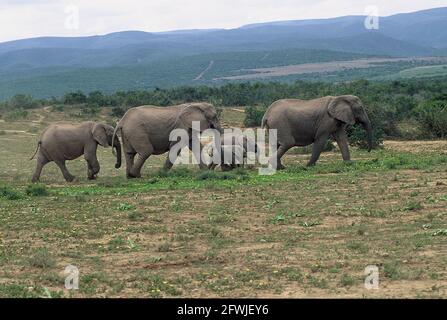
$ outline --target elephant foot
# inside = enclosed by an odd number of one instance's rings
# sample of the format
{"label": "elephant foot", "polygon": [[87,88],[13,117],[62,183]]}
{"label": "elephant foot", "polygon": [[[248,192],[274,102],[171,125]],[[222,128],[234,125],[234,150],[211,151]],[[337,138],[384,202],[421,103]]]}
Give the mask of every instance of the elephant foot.
{"label": "elephant foot", "polygon": [[69,177],[65,177],[65,180],[68,182],[73,182],[75,178],[75,176],[67,176]]}
{"label": "elephant foot", "polygon": [[98,178],[95,176],[90,176],[89,175],[88,180],[95,180]]}
{"label": "elephant foot", "polygon": [[308,162],[307,167],[314,167],[315,165],[315,163],[309,163]]}
{"label": "elephant foot", "polygon": [[285,170],[286,168],[284,165],[280,164],[277,166],[277,170]]}
{"label": "elephant foot", "polygon": [[39,178],[32,178],[31,182],[34,183],[38,183],[39,182]]}
{"label": "elephant foot", "polygon": [[344,163],[348,165],[350,165],[354,164],[354,161],[350,160],[344,160]]}
{"label": "elephant foot", "polygon": [[141,178],[141,175],[137,176],[130,173],[128,174],[127,175],[127,179],[134,179]]}
{"label": "elephant foot", "polygon": [[199,169],[201,170],[205,170],[210,168],[205,164],[201,163],[203,164],[199,164]]}
{"label": "elephant foot", "polygon": [[286,168],[282,163],[278,161],[276,165],[276,169],[275,167],[269,160],[269,167],[276,170],[285,170]]}
{"label": "elephant foot", "polygon": [[232,166],[226,165],[221,165],[221,171],[223,172],[227,172],[233,170]]}

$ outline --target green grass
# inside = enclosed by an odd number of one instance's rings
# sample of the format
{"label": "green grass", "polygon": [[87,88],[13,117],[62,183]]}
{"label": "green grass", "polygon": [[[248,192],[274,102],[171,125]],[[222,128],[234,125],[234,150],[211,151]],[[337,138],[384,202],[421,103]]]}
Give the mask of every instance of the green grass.
{"label": "green grass", "polygon": [[[444,278],[446,258],[443,254],[446,236],[447,164],[443,143],[435,147],[415,149],[404,152],[387,148],[368,153],[352,147],[353,164],[343,164],[338,151],[324,153],[315,167],[304,167],[309,155],[287,154],[284,160],[287,169],[270,176],[260,176],[256,169],[215,172],[201,171],[196,167],[176,166],[170,172],[160,170],[166,155],[151,157],[144,168],[142,179],[126,180],[123,169],[116,171],[110,149],[98,148],[101,171],[97,181],[87,181],[84,159],[68,162],[69,169],[78,179],[73,183],[66,183],[55,165],[44,168],[41,184],[29,184],[35,161],[10,162],[10,156],[0,153],[0,257],[1,297],[120,297],[346,297],[442,297],[445,293]],[[6,151],[26,160],[35,147],[34,141],[28,135],[8,135],[0,137]],[[363,271],[368,264],[380,267],[380,290],[363,291]],[[80,291],[64,290],[64,268],[69,264],[77,266],[80,272]],[[407,141],[400,145],[407,148]]]}

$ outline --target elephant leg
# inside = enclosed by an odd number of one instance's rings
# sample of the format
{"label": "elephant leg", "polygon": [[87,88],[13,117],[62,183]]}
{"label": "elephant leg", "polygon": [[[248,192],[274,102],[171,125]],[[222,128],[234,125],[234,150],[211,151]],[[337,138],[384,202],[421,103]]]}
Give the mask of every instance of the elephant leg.
{"label": "elephant leg", "polygon": [[71,182],[73,181],[75,177],[69,173],[69,172],[65,164],[65,160],[58,160],[56,161],[55,162],[58,167],[59,167],[64,177],[67,182]]}
{"label": "elephant leg", "polygon": [[139,152],[137,158],[134,163],[129,173],[128,178],[141,178],[141,170],[145,162],[150,156],[153,152],[153,147],[151,144],[147,146],[145,151]]}
{"label": "elephant leg", "polygon": [[314,166],[318,159],[319,159],[320,155],[324,148],[326,143],[329,136],[327,135],[323,135],[325,136],[321,136],[316,139],[313,145],[311,158],[308,163],[307,166]]}
{"label": "elephant leg", "polygon": [[86,161],[88,165],[88,174],[87,176],[89,180],[93,180],[96,179],[96,175],[98,174],[100,170],[100,166],[96,155],[97,149],[97,145],[95,144],[91,144],[87,146],[86,146],[84,150],[84,158]]}
{"label": "elephant leg", "polygon": [[286,152],[293,146],[291,145],[279,145],[278,150],[277,148],[276,154],[272,155],[272,156],[269,161],[270,164],[273,165],[272,162],[272,158],[273,160],[275,156],[276,158],[276,168],[277,170],[281,170],[285,169],[284,165],[281,163],[281,159]]}
{"label": "elephant leg", "polygon": [[[181,154],[181,150],[180,148],[178,149],[176,155],[175,153],[175,157],[174,161],[171,161],[170,157],[171,151],[172,146],[169,151],[163,168],[166,170],[170,170],[173,166],[175,161],[179,156]],[[178,141],[177,143],[179,143]]]}
{"label": "elephant leg", "polygon": [[133,153],[127,152],[125,153],[126,167],[126,175],[129,179],[131,170],[132,169],[134,165],[134,161],[136,154],[137,153]]}
{"label": "elephant leg", "polygon": [[90,180],[94,180],[96,179],[96,175],[98,174],[100,170],[100,166],[98,161],[96,157],[86,157],[86,159],[88,166],[88,179]]}
{"label": "elephant leg", "polygon": [[126,164],[126,177],[128,178],[132,178],[130,174],[133,167],[136,154],[136,152],[130,145],[130,144],[124,136],[123,135],[122,140],[124,153]]}
{"label": "elephant leg", "polygon": [[341,129],[342,130],[338,130],[334,135],[334,138],[336,141],[342,154],[342,157],[345,162],[351,162],[349,148],[348,139],[347,135],[345,131]]}
{"label": "elephant leg", "polygon": [[33,176],[32,181],[34,183],[39,181],[42,170],[45,165],[49,162],[50,162],[45,156],[40,153],[39,154],[37,158],[37,163],[35,171]]}
{"label": "elephant leg", "polygon": [[200,148],[199,155],[195,155],[193,151],[192,141],[190,141],[189,144],[189,148],[193,155],[196,159],[199,164],[199,168],[202,169],[208,169],[208,167],[202,160],[202,152],[203,148],[202,144],[200,144]]}

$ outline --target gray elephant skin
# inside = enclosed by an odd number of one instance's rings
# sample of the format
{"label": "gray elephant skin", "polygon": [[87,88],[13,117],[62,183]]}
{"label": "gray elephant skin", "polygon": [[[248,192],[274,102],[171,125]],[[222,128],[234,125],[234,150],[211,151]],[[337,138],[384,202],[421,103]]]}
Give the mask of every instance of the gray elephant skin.
{"label": "gray elephant skin", "polygon": [[281,163],[282,156],[291,148],[297,146],[306,146],[313,143],[312,154],[307,166],[313,166],[318,159],[328,139],[333,136],[341,151],[343,160],[349,163],[350,157],[346,127],[359,122],[367,132],[368,152],[372,147],[372,129],[371,124],[362,102],[358,97],[351,95],[345,95],[343,96],[328,96],[311,100],[287,99],[275,101],[267,110],[262,121],[262,127],[268,129],[276,129],[278,140],[278,150],[270,159],[271,164],[276,156],[277,164],[277,169],[283,169],[284,167]]}
{"label": "gray elephant skin", "polygon": [[116,152],[116,161],[115,168],[121,167],[121,146],[118,138],[112,143],[114,128],[106,124],[87,121],[76,125],[70,124],[54,124],[49,126],[41,134],[36,151],[31,160],[37,155],[37,165],[32,179],[33,183],[39,181],[42,169],[47,163],[54,161],[61,171],[66,181],[70,182],[74,180],[74,176],[70,174],[65,164],[66,160],[75,160],[83,154],[88,166],[88,179],[92,180],[95,179],[100,170],[100,166],[96,154],[98,144],[104,147],[112,146]]}
{"label": "gray elephant skin", "polygon": [[[188,103],[180,105],[166,107],[146,106],[142,106],[129,109],[117,125],[114,135],[121,134],[126,163],[126,174],[128,178],[140,178],[142,167],[147,159],[152,155],[159,155],[168,152],[178,141],[169,141],[170,133],[175,129],[183,129],[187,131],[190,139],[188,148],[192,149],[192,135],[197,133],[192,131],[192,122],[196,121],[200,122],[200,132],[209,129],[216,129],[221,131],[221,129],[216,110],[211,104],[205,103]],[[168,156],[163,168],[170,169],[173,165]],[[197,159],[202,169],[207,166],[202,163],[201,159]]]}
{"label": "gray elephant skin", "polygon": [[[249,152],[254,152],[256,160],[258,159],[259,148],[255,141],[250,137],[246,135],[237,133],[225,133],[221,135],[219,147],[220,147],[220,166],[222,171],[229,171],[234,169],[238,167],[244,167],[244,162],[247,158]],[[208,166],[209,170],[214,170],[218,164],[212,161]],[[214,154],[214,150],[211,146],[208,150],[208,155],[212,158]]]}

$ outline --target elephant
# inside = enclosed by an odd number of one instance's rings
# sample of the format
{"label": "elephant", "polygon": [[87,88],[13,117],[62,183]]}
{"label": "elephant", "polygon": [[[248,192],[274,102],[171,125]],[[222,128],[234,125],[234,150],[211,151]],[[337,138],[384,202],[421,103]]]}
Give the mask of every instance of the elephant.
{"label": "elephant", "polygon": [[[255,141],[248,136],[243,134],[235,133],[224,133],[221,137],[220,142],[221,154],[220,165],[222,171],[229,171],[234,169],[238,167],[244,167],[244,160],[246,160],[248,156],[248,152],[254,152],[257,160],[259,148]],[[208,166],[209,170],[214,170],[219,163],[211,162]],[[212,158],[214,153],[214,149],[210,146],[208,150],[208,155]]]}
{"label": "elephant", "polygon": [[314,166],[318,159],[329,137],[333,137],[337,143],[341,151],[342,157],[345,162],[351,162],[346,131],[346,127],[360,122],[367,134],[368,152],[370,152],[372,147],[372,126],[362,102],[357,96],[349,95],[343,95],[341,96],[328,96],[311,100],[287,99],[279,100],[273,103],[267,110],[262,119],[262,127],[268,129],[277,129],[277,142],[278,148],[275,154],[270,157],[269,162],[271,165],[276,156],[276,168],[280,170],[285,168],[281,163],[282,156],[291,148],[295,146],[306,146],[313,143],[312,154],[307,166]]}
{"label": "elephant", "polygon": [[[170,135],[173,130],[178,129],[183,129],[188,133],[190,150],[192,150],[192,138],[193,134],[199,134],[192,127],[192,122],[195,121],[199,122],[201,132],[207,129],[214,129],[222,131],[216,110],[213,105],[206,103],[189,103],[179,105],[166,107],[146,106],[142,106],[129,109],[125,114],[116,127],[114,136],[116,136],[120,130],[126,162],[126,174],[127,178],[141,178],[141,169],[145,162],[152,154],[157,155],[163,154],[171,150],[178,141],[170,141]],[[169,170],[173,165],[168,154],[168,157],[163,168]],[[201,168],[205,168],[206,166],[199,157],[198,161]],[[177,151],[176,156],[180,154],[181,148]],[[200,152],[203,150],[200,145]],[[138,153],[137,160],[135,158]]]}
{"label": "elephant", "polygon": [[70,174],[65,164],[65,160],[73,160],[83,155],[88,165],[88,180],[94,180],[101,169],[96,155],[98,143],[104,147],[112,146],[116,152],[116,161],[115,168],[121,168],[121,145],[119,140],[112,141],[114,130],[112,126],[91,121],[87,121],[79,124],[54,124],[49,126],[42,132],[35,152],[30,160],[34,159],[37,153],[37,165],[32,179],[33,183],[39,181],[42,169],[47,163],[54,161],[61,171],[64,177],[67,182],[72,182],[75,177]]}

